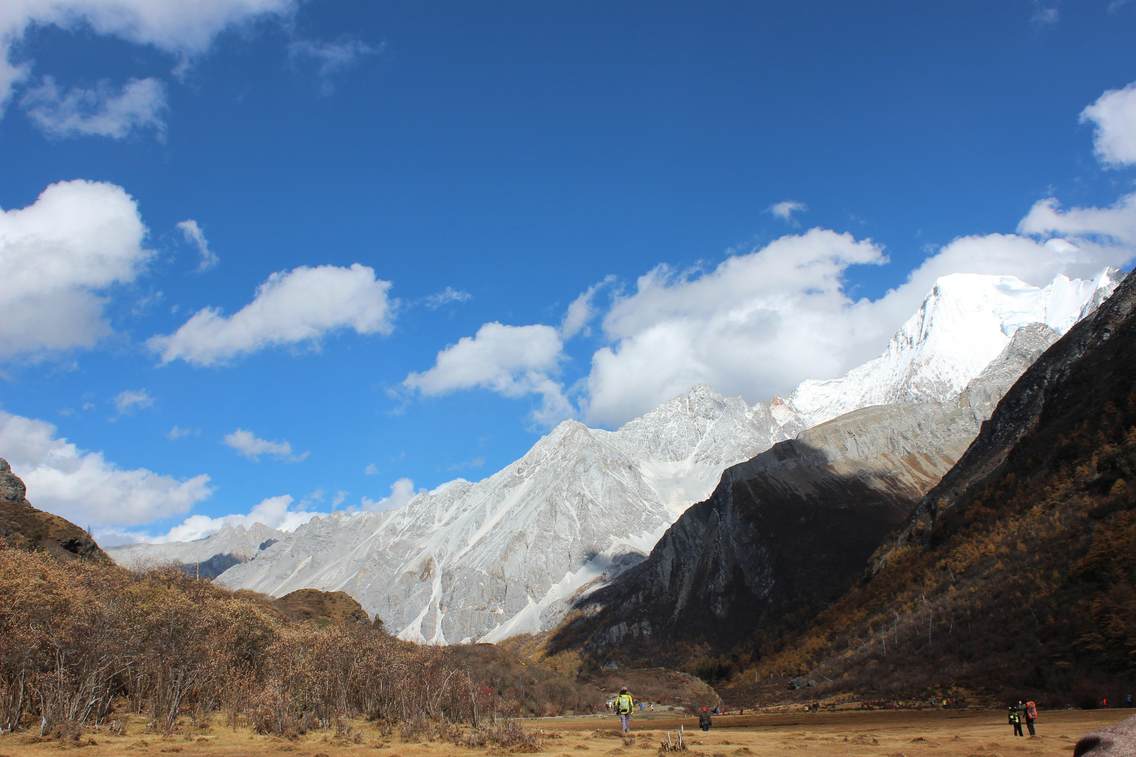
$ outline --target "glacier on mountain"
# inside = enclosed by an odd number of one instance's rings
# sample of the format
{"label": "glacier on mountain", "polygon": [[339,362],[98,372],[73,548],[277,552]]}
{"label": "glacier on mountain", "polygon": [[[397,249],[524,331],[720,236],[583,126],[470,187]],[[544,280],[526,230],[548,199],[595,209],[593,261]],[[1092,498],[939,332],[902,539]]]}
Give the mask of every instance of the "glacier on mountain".
{"label": "glacier on mountain", "polygon": [[956,400],[989,367],[1000,388],[974,396],[975,413],[986,412],[1025,366],[1014,360],[993,366],[1023,326],[1041,324],[1025,345],[1047,342],[1066,330],[1116,286],[1116,274],[1107,271],[1092,282],[1059,277],[1046,287],[1033,287],[1011,277],[957,275],[940,278],[919,309],[892,338],[883,354],[837,379],[804,382],[788,396],[750,405],[738,397],[724,397],[701,385],[611,432],[566,420],[537,442],[523,457],[480,482],[454,481],[419,495],[399,510],[379,513],[339,513],[313,520],[217,578],[225,586],[251,589],[278,596],[303,587],[346,591],[404,638],[434,643],[498,639],[555,626],[575,598],[641,559],[688,505],[708,497],[725,469],[828,419],[871,405]]}

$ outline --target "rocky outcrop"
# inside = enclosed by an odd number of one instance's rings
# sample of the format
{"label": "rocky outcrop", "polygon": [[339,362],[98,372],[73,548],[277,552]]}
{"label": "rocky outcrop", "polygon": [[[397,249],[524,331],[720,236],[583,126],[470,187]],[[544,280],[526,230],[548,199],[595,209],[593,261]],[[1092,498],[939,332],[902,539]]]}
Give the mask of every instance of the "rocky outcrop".
{"label": "rocky outcrop", "polygon": [[1019,329],[1001,354],[994,360],[968,385],[959,398],[960,407],[970,408],[977,420],[982,421],[989,419],[1000,400],[1028,367],[1060,337],[1059,333],[1043,323],[1034,323]]}
{"label": "rocky outcrop", "polygon": [[1074,748],[1074,757],[1133,757],[1136,753],[1136,716],[1126,719],[1116,724],[1088,734],[1079,739]]}
{"label": "rocky outcrop", "polygon": [[8,462],[0,458],[0,540],[10,547],[32,551],[43,551],[60,558],[73,559],[77,558],[110,562],[108,558],[95,542],[83,529],[60,517],[34,508],[26,498],[26,488],[23,481],[13,473]]}

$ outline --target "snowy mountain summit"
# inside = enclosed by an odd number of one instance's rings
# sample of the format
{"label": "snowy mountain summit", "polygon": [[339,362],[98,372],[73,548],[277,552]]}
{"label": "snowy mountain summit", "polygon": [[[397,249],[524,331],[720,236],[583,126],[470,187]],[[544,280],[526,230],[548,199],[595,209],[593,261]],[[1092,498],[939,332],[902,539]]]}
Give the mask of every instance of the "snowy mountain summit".
{"label": "snowy mountain summit", "polygon": [[[436,643],[497,639],[551,627],[561,619],[574,598],[642,558],[687,506],[708,496],[725,470],[820,422],[871,405],[935,401],[955,402],[980,375],[991,375],[967,403],[988,410],[1039,351],[1103,299],[1116,285],[1116,274],[1107,271],[1091,282],[1060,277],[1045,287],[1032,287],[1012,277],[961,275],[940,278],[919,309],[892,338],[883,354],[835,380],[804,382],[786,398],[752,405],[701,385],[611,432],[566,420],[537,442],[523,457],[480,482],[454,481],[417,496],[402,509],[383,513],[340,514],[315,519],[218,577],[221,583],[279,596],[302,587],[346,591],[404,638]],[[1027,339],[1010,340],[1028,324],[1038,324]]]}
{"label": "snowy mountain summit", "polygon": [[1093,280],[1072,280],[1061,274],[1045,287],[1034,287],[1010,276],[955,274],[940,278],[917,311],[891,339],[885,353],[838,378],[826,381],[807,380],[785,400],[805,429],[861,407],[902,402],[934,401],[943,402],[958,395],[1008,344],[1016,331],[1032,323],[1045,324],[1061,335],[1110,294],[1120,281],[1117,270],[1108,268]]}

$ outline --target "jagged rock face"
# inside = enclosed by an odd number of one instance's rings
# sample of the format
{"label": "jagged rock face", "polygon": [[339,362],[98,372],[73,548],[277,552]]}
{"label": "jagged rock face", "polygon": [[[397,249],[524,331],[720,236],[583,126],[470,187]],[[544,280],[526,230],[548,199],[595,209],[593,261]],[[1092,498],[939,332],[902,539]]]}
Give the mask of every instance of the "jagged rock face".
{"label": "jagged rock face", "polygon": [[750,635],[759,626],[809,615],[847,588],[886,533],[904,521],[914,503],[960,456],[978,428],[974,416],[965,409],[931,403],[865,408],[812,429],[726,471],[711,498],[690,508],[663,537],[647,559],[577,605],[584,613],[560,631],[551,648],[585,647],[601,656],[616,655],[673,657],[682,644],[730,644]]}
{"label": "jagged rock face", "polygon": [[978,421],[988,420],[1000,400],[1025,370],[1059,338],[1059,333],[1043,323],[1033,323],[1018,330],[1002,353],[985,368],[964,390],[959,399],[960,406],[971,409]]}
{"label": "jagged rock face", "polygon": [[[974,379],[972,418],[983,418],[988,404],[1008,386],[1007,376],[1024,368],[1030,345],[1010,338],[1032,316],[1065,329],[1097,289],[1112,286],[1107,276],[1096,282],[1057,282],[1045,291],[997,276],[943,282],[882,357],[824,389],[839,400],[803,414],[784,399],[750,406],[740,398],[725,398],[702,385],[614,431],[590,429],[576,422],[565,422],[537,443],[523,458],[478,484],[457,480],[419,497],[398,513],[335,516],[315,520],[218,578],[225,585],[278,595],[303,587],[347,591],[404,638],[436,642],[500,639],[512,634],[545,630],[557,625],[577,594],[608,581],[644,556],[670,524],[692,503],[708,498],[724,470],[797,435],[809,419],[880,402],[909,402],[916,399],[950,402]],[[928,376],[942,374],[949,360],[937,356],[940,350],[956,348],[960,319],[997,332],[985,341],[996,349],[953,370],[950,382],[923,381]],[[1002,293],[992,307],[984,293],[992,287]],[[806,384],[790,398],[804,402]],[[993,358],[989,377],[976,378]],[[1006,366],[997,368],[1001,348]]]}
{"label": "jagged rock face", "polygon": [[101,561],[109,561],[107,557],[83,529],[58,516],[34,508],[26,498],[26,488],[24,482],[14,474],[6,460],[0,459],[0,537],[8,546],[34,551],[44,551],[57,557],[70,559],[79,558]]}
{"label": "jagged rock face", "polygon": [[11,472],[11,468],[6,460],[0,459],[0,500],[15,502],[24,502],[26,495],[26,487],[21,479]]}

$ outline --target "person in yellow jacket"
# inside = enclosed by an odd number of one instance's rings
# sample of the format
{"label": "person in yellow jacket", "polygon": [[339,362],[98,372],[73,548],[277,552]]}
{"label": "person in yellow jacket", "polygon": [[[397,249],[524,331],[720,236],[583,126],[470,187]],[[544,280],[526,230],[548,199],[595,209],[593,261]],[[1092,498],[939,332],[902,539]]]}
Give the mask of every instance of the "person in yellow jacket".
{"label": "person in yellow jacket", "polygon": [[626,687],[622,687],[615,701],[615,708],[620,718],[622,733],[626,736],[630,731],[630,722],[634,706],[634,702]]}

